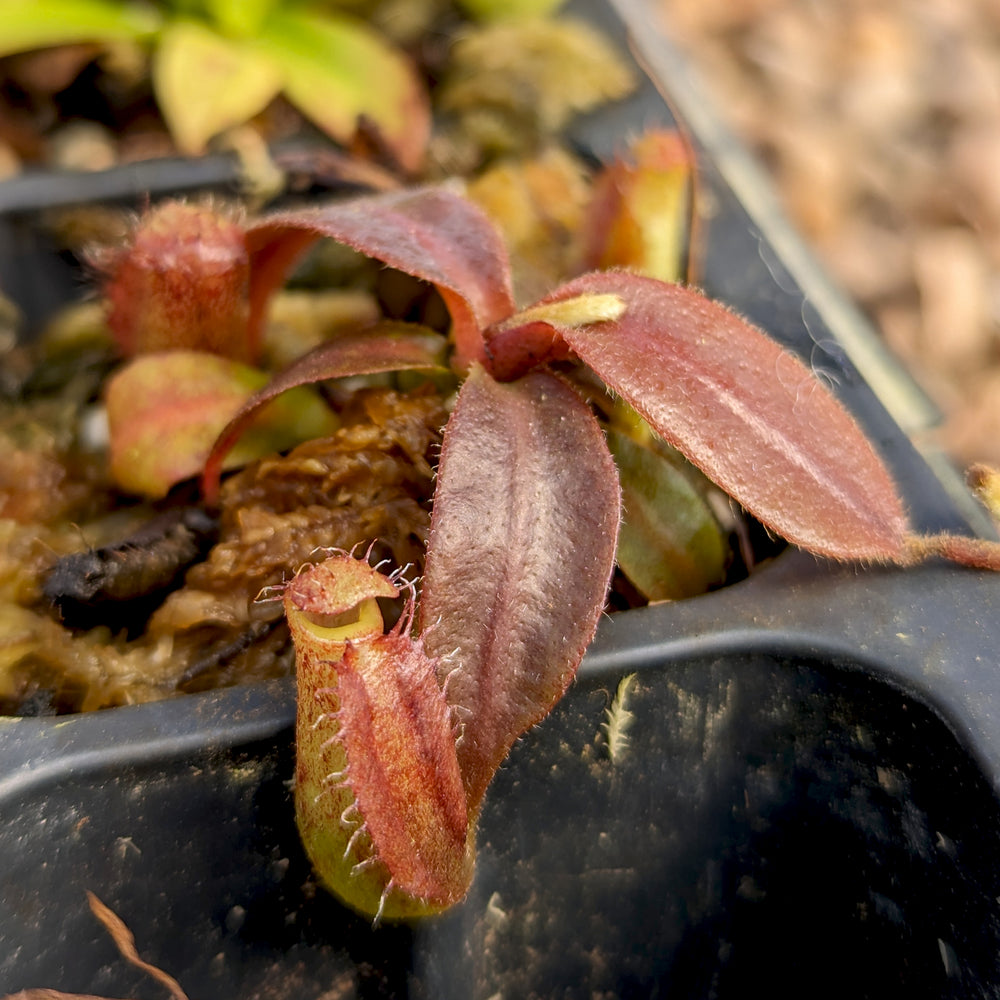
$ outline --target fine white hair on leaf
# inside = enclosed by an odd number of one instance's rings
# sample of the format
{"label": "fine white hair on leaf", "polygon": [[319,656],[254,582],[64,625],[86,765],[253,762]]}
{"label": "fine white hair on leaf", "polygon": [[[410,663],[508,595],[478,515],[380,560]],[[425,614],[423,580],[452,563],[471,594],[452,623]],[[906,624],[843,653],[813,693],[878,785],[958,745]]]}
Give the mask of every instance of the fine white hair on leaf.
{"label": "fine white hair on leaf", "polygon": [[375,865],[378,860],[378,858],[373,854],[360,861],[351,868],[350,874],[355,877],[364,871]]}
{"label": "fine white hair on leaf", "polygon": [[283,600],[287,582],[283,579],[281,583],[266,586],[261,589],[253,599],[253,603],[258,604],[271,603]]}
{"label": "fine white hair on leaf", "polygon": [[607,741],[608,755],[613,764],[618,761],[628,746],[628,730],[634,719],[633,713],[627,709],[626,703],[635,682],[636,674],[630,673],[622,678],[618,685],[610,706],[605,710],[606,720],[602,725]]}
{"label": "fine white hair on leaf", "polygon": [[394,879],[390,879],[386,884],[381,895],[377,911],[374,917],[372,925],[376,929],[381,923],[382,917],[387,899],[390,893],[395,887]]}
{"label": "fine white hair on leaf", "polygon": [[[461,669],[461,665],[453,667],[447,672],[441,685],[441,691],[447,697],[449,685],[453,677],[460,673]],[[459,652],[458,647],[450,653],[443,655],[438,658],[440,663],[447,664],[450,658]]]}
{"label": "fine white hair on leaf", "polygon": [[350,855],[357,845],[358,840],[367,832],[366,824],[361,824],[352,833],[347,843],[343,856],[343,860],[347,860]]}
{"label": "fine white hair on leaf", "polygon": [[335,725],[339,725],[339,711],[337,712],[326,712],[320,713],[310,725],[310,730],[315,731],[322,726],[331,724]]}

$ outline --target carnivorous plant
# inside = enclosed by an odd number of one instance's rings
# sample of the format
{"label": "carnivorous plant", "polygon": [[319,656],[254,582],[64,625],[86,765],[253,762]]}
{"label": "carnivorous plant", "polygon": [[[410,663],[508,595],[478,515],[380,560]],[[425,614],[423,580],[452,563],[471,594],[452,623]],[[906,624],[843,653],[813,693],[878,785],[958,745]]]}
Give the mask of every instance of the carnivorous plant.
{"label": "carnivorous plant", "polygon": [[[418,588],[401,567],[371,567],[362,554],[335,551],[288,582],[280,592],[296,646],[298,692],[296,806],[302,838],[324,883],[362,913],[392,919],[440,911],[463,898],[472,879],[476,820],[490,780],[519,735],[550,712],[572,679],[605,606],[621,513],[619,478],[601,427],[572,376],[583,366],[772,531],[819,557],[906,565],[937,554],[971,566],[1000,569],[1000,545],[972,538],[914,533],[889,471],[855,421],[810,369],[758,329],[691,288],[621,270],[596,271],[574,278],[526,308],[515,304],[504,244],[489,220],[469,201],[445,188],[429,187],[368,196],[317,208],[269,215],[246,226],[250,323],[308,245],[325,236],[435,286],[451,314],[451,367],[461,383],[443,438],[424,574]],[[203,490],[209,504],[216,500],[223,459],[261,408],[289,389],[340,376],[441,366],[441,337],[425,330],[375,325],[321,346],[292,365],[247,401],[219,436],[204,466]],[[403,597],[403,615],[386,633],[378,602]]]}

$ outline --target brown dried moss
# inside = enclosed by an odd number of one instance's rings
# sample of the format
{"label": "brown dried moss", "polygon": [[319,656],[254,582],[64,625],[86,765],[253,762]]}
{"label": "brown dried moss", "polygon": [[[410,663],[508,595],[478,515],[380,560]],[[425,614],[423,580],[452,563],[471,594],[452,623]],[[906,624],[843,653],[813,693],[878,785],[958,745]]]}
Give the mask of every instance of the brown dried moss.
{"label": "brown dried moss", "polygon": [[301,565],[321,557],[323,548],[349,548],[379,539],[379,553],[399,565],[422,565],[433,485],[433,461],[447,414],[441,397],[428,388],[405,394],[385,387],[355,392],[342,415],[345,425],[332,437],[308,442],[286,455],[262,459],[228,479],[223,489],[220,540],[158,609],[144,632],[132,642],[101,627],[73,634],[40,608],[22,606],[38,597],[37,581],[18,576],[0,613],[6,638],[0,650],[0,706],[7,711],[76,711],[159,699],[177,693],[284,675],[292,669],[293,659],[279,602],[258,599],[292,576]]}

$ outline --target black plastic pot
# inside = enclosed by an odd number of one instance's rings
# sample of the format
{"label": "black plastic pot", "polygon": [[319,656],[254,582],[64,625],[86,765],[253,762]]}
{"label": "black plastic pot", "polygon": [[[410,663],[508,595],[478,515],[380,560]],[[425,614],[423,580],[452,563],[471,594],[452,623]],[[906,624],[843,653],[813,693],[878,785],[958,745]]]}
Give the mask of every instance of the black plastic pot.
{"label": "black plastic pot", "polygon": [[[477,875],[468,900],[445,916],[411,927],[372,927],[317,889],[295,831],[290,795],[294,690],[275,682],[66,719],[0,720],[0,991],[39,986],[109,995],[151,996],[157,988],[124,963],[87,909],[85,891],[94,891],[130,925],[143,957],[169,972],[197,997],[629,998],[634,997],[989,997],[1000,993],[1000,578],[936,564],[905,571],[835,567],[791,550],[748,581],[706,597],[621,614],[605,621],[573,687],[551,716],[519,742],[488,793],[480,828]],[[857,317],[831,293],[760,197],[739,156],[696,114],[712,206],[704,287],[762,325],[824,372],[887,456],[920,529],[970,530],[967,504],[953,475],[921,457],[868,382],[875,380],[903,421],[924,421],[929,408],[905,377],[867,341]],[[630,123],[664,120],[666,109],[651,83],[633,102],[583,123],[577,137],[584,147],[604,153]],[[628,742],[612,760],[602,723],[618,682],[631,672]],[[667,85],[688,86],[637,11],[623,3],[650,60],[667,59]],[[577,6],[620,36],[622,29],[610,7]],[[863,380],[847,350],[870,366]]]}

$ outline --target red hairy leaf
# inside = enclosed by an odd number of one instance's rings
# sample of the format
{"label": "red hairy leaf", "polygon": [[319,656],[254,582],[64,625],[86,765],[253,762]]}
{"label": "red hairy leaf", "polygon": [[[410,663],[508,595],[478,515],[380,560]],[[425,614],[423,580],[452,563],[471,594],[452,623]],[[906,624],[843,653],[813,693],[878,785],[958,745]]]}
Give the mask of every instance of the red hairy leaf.
{"label": "red hairy leaf", "polygon": [[430,654],[440,657],[447,671],[447,698],[468,726],[457,748],[471,816],[475,815],[486,788],[517,736],[549,713],[567,687],[595,631],[611,575],[620,507],[617,474],[598,424],[580,397],[554,374],[539,370],[514,383],[500,384],[481,369],[473,368],[461,391],[444,437],[421,600],[422,637]]}
{"label": "red hairy leaf", "polygon": [[255,317],[261,314],[263,305],[282,282],[294,261],[316,239],[327,236],[398,270],[436,285],[451,313],[456,347],[455,364],[462,369],[483,357],[481,330],[511,313],[514,309],[509,263],[504,243],[484,212],[468,200],[443,188],[423,188],[377,194],[320,207],[269,215],[248,228],[251,261],[251,302]]}
{"label": "red hairy leaf", "polygon": [[687,288],[623,272],[590,273],[563,286],[542,302],[559,301],[583,294],[606,293],[619,294],[628,306],[619,320],[554,329],[589,367],[638,411],[656,431],[766,525],[790,541],[816,553],[836,558],[906,561],[907,518],[888,470],[850,414],[805,365],[767,336],[720,305]]}
{"label": "red hairy leaf", "polygon": [[353,335],[345,336],[321,345],[298,360],[278,375],[265,387],[250,397],[219,434],[203,467],[202,482],[205,501],[212,506],[218,499],[219,479],[226,456],[263,406],[280,394],[298,386],[345,376],[404,370],[429,369],[442,366],[445,347],[444,338],[430,330],[414,325],[387,321]]}

